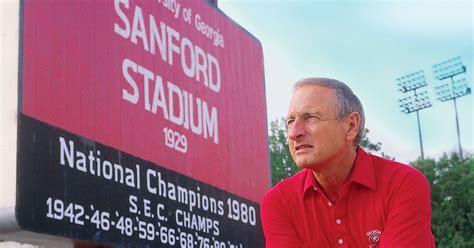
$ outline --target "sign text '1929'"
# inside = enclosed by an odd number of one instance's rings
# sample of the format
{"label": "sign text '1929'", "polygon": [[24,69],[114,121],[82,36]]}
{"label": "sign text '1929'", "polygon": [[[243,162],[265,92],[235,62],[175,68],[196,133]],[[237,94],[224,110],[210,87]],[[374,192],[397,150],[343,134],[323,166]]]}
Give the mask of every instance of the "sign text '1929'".
{"label": "sign text '1929'", "polygon": [[187,153],[188,144],[186,136],[180,133],[169,128],[165,127],[163,130],[163,132],[165,136],[165,145],[170,148],[174,149],[183,153]]}

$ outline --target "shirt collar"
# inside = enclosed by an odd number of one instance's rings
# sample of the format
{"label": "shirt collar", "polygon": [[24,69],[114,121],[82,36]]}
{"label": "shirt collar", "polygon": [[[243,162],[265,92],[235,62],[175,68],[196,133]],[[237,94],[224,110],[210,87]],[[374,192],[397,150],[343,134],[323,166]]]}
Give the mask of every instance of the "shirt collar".
{"label": "shirt collar", "polygon": [[303,197],[308,190],[309,189],[313,188],[317,190],[318,188],[316,181],[312,172],[312,170],[306,168],[306,176],[303,189]]}
{"label": "shirt collar", "polygon": [[[352,181],[363,185],[375,191],[376,189],[375,168],[372,159],[369,154],[367,154],[361,147],[357,147],[357,156],[355,161],[353,170],[348,182]],[[313,188],[318,190],[318,187],[311,169],[306,169],[306,176],[303,189],[303,197],[309,188]]]}
{"label": "shirt collar", "polygon": [[376,189],[376,178],[374,165],[372,157],[367,153],[359,146],[357,149],[357,155],[352,174],[349,180],[350,181],[356,182],[365,186],[375,191]]}

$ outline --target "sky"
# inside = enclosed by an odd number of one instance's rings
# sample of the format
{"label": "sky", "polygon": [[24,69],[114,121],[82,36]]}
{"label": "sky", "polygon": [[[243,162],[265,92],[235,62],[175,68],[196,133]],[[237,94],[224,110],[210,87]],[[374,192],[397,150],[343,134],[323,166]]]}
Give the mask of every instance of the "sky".
{"label": "sky", "polygon": [[[433,106],[420,111],[421,131],[425,158],[439,159],[444,153],[458,152],[458,144],[454,106],[453,101],[440,102],[433,88],[449,82],[436,80],[432,72],[432,65],[460,56],[467,69],[466,73],[458,76],[465,79],[472,89],[474,63],[473,30],[474,22],[473,18],[474,6],[472,1],[281,1],[268,1],[218,0],[218,6],[223,12],[259,39],[263,46],[265,73],[267,116],[268,123],[286,115],[292,86],[299,79],[316,76],[335,78],[348,84],[360,99],[365,109],[366,127],[370,130],[368,137],[373,142],[381,142],[383,152],[406,164],[421,156],[416,113],[407,114],[401,113],[398,100],[407,96],[398,91],[396,79],[423,69],[428,86],[418,90],[427,92]],[[471,93],[456,100],[457,104],[462,148],[466,152],[473,153],[473,113],[474,99]]]}

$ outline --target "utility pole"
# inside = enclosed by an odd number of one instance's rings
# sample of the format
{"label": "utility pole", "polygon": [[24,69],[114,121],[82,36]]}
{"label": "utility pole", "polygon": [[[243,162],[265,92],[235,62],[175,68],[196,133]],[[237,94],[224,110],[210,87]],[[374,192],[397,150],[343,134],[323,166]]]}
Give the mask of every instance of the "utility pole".
{"label": "utility pole", "polygon": [[457,104],[456,99],[471,93],[471,88],[468,86],[465,78],[455,80],[454,78],[459,75],[466,73],[466,67],[462,63],[461,59],[459,56],[452,59],[433,65],[433,71],[435,78],[441,81],[450,78],[450,82],[441,85],[435,88],[436,92],[438,96],[438,100],[444,102],[452,100],[454,105],[455,113],[456,128],[457,132],[458,140],[458,146],[460,159],[463,160],[463,155],[460,137],[459,119],[458,115]]}

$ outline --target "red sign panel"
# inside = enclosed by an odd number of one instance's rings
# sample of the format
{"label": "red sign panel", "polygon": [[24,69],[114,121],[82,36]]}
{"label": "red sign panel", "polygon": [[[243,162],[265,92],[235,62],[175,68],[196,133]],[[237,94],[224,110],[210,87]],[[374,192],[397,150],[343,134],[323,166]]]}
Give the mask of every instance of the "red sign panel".
{"label": "red sign panel", "polygon": [[262,47],[257,40],[208,3],[201,1],[156,0],[64,1],[25,1],[23,15],[22,112],[31,117],[80,136],[103,144],[253,201],[258,202],[269,185],[269,175]]}

